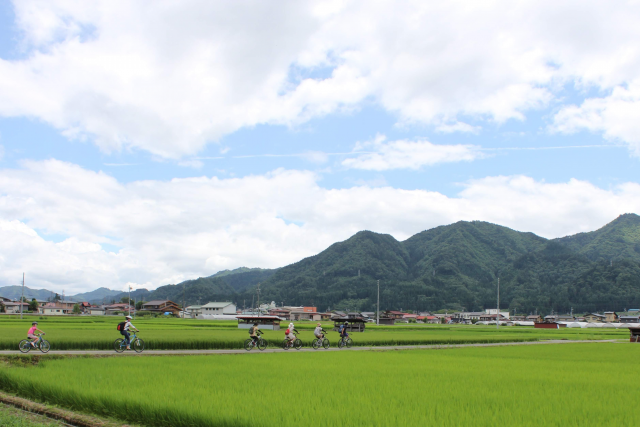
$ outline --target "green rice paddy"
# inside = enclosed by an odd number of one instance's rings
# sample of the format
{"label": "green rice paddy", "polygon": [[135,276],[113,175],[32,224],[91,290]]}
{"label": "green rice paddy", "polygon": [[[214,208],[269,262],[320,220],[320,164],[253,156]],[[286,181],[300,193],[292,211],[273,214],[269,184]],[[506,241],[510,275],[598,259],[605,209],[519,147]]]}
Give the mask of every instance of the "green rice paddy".
{"label": "green rice paddy", "polygon": [[38,365],[0,365],[0,388],[22,396],[80,411],[109,416],[150,426],[321,426],[508,426],[605,426],[634,425],[640,374],[640,346],[628,343],[583,343],[576,344],[365,352],[254,353],[235,355],[42,359]]}
{"label": "green rice paddy", "polygon": [[[605,339],[628,339],[628,330],[622,329],[597,328],[548,330],[529,327],[502,327],[497,331],[495,326],[429,325],[412,325],[384,326],[367,325],[365,333],[351,333],[355,346],[367,346],[453,344],[532,341],[552,339],[586,340]],[[132,322],[142,331],[139,335],[145,342],[145,349],[152,350],[240,349],[248,335],[248,329],[239,329],[235,321],[206,321],[186,319],[146,319]],[[121,337],[115,326],[121,321],[121,317],[91,317],[63,318],[49,317],[38,321],[40,329],[45,331],[52,350],[111,350],[115,339]],[[17,350],[18,342],[24,338],[33,318],[21,320],[2,316],[0,320],[0,350]],[[296,322],[296,327],[300,332],[299,336],[305,346],[310,346],[313,336],[312,331],[316,324],[312,322]],[[284,338],[284,331],[267,331],[263,335],[271,347],[278,347]],[[339,338],[337,333],[331,331],[332,323],[324,323],[332,346],[336,345]]]}

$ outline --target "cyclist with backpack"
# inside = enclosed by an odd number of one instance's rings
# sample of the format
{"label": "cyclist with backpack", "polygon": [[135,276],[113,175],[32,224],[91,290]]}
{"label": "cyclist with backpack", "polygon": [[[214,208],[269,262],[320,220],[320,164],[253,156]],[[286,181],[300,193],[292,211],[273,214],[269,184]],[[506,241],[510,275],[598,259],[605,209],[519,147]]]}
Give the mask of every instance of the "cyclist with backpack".
{"label": "cyclist with backpack", "polygon": [[259,337],[261,333],[259,329],[258,323],[254,323],[252,327],[249,329],[250,337],[252,338],[254,345],[257,345]]}
{"label": "cyclist with backpack", "polygon": [[341,325],[339,329],[340,337],[343,338],[348,338],[349,336],[349,334],[347,332],[348,322],[345,321],[343,325]]}
{"label": "cyclist with backpack", "polygon": [[127,345],[126,350],[130,350],[130,335],[129,331],[130,331],[132,327],[135,332],[136,332],[140,331],[131,323],[131,316],[128,315],[124,317],[126,321],[118,324],[117,329],[121,334],[125,337]]}
{"label": "cyclist with backpack", "polygon": [[289,325],[288,329],[285,332],[285,338],[289,340],[290,343],[293,343],[295,341],[296,337],[293,332],[298,333],[298,332],[295,328],[293,322],[292,324],[292,321]]}

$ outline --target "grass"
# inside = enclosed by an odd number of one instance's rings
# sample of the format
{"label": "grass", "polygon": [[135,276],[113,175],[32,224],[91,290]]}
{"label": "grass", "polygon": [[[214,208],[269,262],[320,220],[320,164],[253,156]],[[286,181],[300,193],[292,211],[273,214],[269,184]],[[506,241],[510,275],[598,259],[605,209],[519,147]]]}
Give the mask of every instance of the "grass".
{"label": "grass", "polygon": [[[411,325],[383,326],[367,325],[365,333],[351,333],[355,346],[415,345],[534,341],[548,339],[628,339],[628,330],[593,328],[579,329],[542,330],[529,327],[503,327],[497,332],[495,326],[429,325]],[[152,350],[240,349],[248,335],[248,330],[238,329],[235,321],[209,321],[174,319],[148,319],[133,322],[142,331],[139,335],[145,342],[145,349]],[[113,341],[121,336],[115,328],[121,317],[90,317],[62,318],[51,317],[39,320],[39,328],[47,333],[45,338],[51,342],[52,350],[113,350]],[[17,350],[18,342],[24,338],[32,320],[0,317],[0,326],[3,332],[0,338],[0,350]],[[309,346],[313,338],[314,322],[296,322],[296,327],[305,346]],[[284,337],[284,330],[278,331],[264,331],[264,337],[272,347],[279,346]],[[333,346],[337,344],[339,334],[330,331],[328,337]],[[330,330],[332,323],[324,323],[325,329]]]}
{"label": "grass", "polygon": [[535,426],[634,425],[640,366],[636,363],[640,347],[633,344],[594,343],[582,344],[372,352],[260,353],[231,355],[128,358],[79,358],[43,360],[37,366],[21,367],[4,366],[0,368],[0,386],[19,395],[76,410],[116,416],[123,420],[156,426],[297,426],[310,424],[320,426],[387,426],[391,425],[488,426],[504,425]]}
{"label": "grass", "polygon": [[13,407],[0,403],[0,426],[5,427],[54,427],[63,426],[63,424],[57,421],[48,419],[45,417],[24,412]]}

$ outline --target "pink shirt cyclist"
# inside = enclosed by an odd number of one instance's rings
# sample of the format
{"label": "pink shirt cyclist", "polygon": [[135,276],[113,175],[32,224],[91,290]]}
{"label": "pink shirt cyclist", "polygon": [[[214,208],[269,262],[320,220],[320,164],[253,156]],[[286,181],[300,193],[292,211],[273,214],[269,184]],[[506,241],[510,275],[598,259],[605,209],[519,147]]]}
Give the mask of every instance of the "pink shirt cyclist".
{"label": "pink shirt cyclist", "polygon": [[33,322],[31,328],[29,328],[28,333],[28,339],[32,339],[31,345],[35,347],[35,342],[36,340],[37,342],[38,338],[35,334],[37,332],[44,334],[44,332],[38,329],[37,326],[37,322]]}

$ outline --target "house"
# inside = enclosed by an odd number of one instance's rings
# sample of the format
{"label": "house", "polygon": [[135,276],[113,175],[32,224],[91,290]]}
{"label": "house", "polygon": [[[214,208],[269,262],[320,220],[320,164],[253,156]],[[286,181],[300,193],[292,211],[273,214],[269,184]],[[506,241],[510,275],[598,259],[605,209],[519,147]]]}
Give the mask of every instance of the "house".
{"label": "house", "polygon": [[114,304],[108,305],[104,307],[106,316],[107,315],[115,315],[125,313],[134,312],[135,308],[132,306],[126,303],[116,303],[118,304]]}
{"label": "house", "polygon": [[201,307],[201,315],[236,315],[236,305],[231,302],[209,302]]}
{"label": "house", "polygon": [[[480,321],[496,321],[497,314],[487,314],[485,313],[480,317]],[[505,321],[509,319],[503,315],[504,314],[500,313],[500,317],[499,320],[501,321]]]}
{"label": "house", "polygon": [[622,323],[640,323],[640,318],[637,316],[620,316],[619,318],[619,322]]}
{"label": "house", "polygon": [[46,305],[40,308],[42,314],[47,315],[66,315],[72,313],[72,307],[71,309],[66,306],[61,305],[54,303],[47,303]]}
{"label": "house", "polygon": [[514,315],[510,317],[510,320],[515,321],[525,321],[527,316],[521,315]]}
{"label": "house", "polygon": [[88,302],[80,302],[79,305],[81,312],[87,314],[89,313],[89,309],[91,308],[91,304]]}
{"label": "house", "polygon": [[276,308],[274,309],[269,310],[269,315],[274,316],[276,316],[282,319],[289,320],[292,318],[290,316],[291,310],[284,308]]}
{"label": "house", "polygon": [[440,323],[440,319],[436,316],[434,315],[430,315],[432,316],[425,316],[424,322],[427,323],[432,324],[436,324]]}
{"label": "house", "polygon": [[[142,305],[142,311],[162,314],[169,312],[176,316],[181,311],[181,307],[177,304],[169,300],[155,300],[146,303]],[[235,315],[235,309],[233,313]]]}
{"label": "house", "polygon": [[12,300],[11,299],[0,296],[0,302],[12,302]]}
{"label": "house", "polygon": [[196,318],[197,316],[202,314],[202,305],[192,305],[185,308],[186,314],[191,318]]}
{"label": "house", "polygon": [[561,321],[566,322],[574,322],[575,320],[574,316],[568,315],[560,315],[557,314],[553,315],[549,315],[544,317],[544,321],[549,323]]}
{"label": "house", "polygon": [[[501,316],[505,318],[505,319],[509,319],[510,317],[510,313],[507,311],[500,311]],[[485,309],[485,314],[496,314],[498,310],[499,309]]]}
{"label": "house", "polygon": [[466,321],[471,321],[475,320],[478,321],[482,315],[487,314],[484,312],[457,312],[452,314],[452,321],[455,323],[469,323]]}
{"label": "house", "polygon": [[388,310],[384,312],[385,317],[396,319],[402,319],[406,313],[399,311]]}
{"label": "house", "polygon": [[91,306],[93,307],[89,307],[86,312],[90,315],[105,315],[105,309],[101,307],[95,307]]}
{"label": "house", "polygon": [[606,316],[603,315],[598,313],[589,313],[584,316],[586,322],[593,323],[600,323],[605,321],[606,317]]}
{"label": "house", "polygon": [[29,305],[28,303],[12,302],[3,302],[3,303],[5,307],[5,313],[8,314],[19,314],[21,311],[21,305],[22,307],[22,312],[25,313],[29,310]]}
{"label": "house", "polygon": [[535,314],[531,315],[526,316],[526,321],[531,321],[540,323],[542,322],[542,318],[541,315]]}
{"label": "house", "polygon": [[618,322],[619,316],[614,312],[610,311],[604,313],[605,317],[605,322],[611,323]]}

